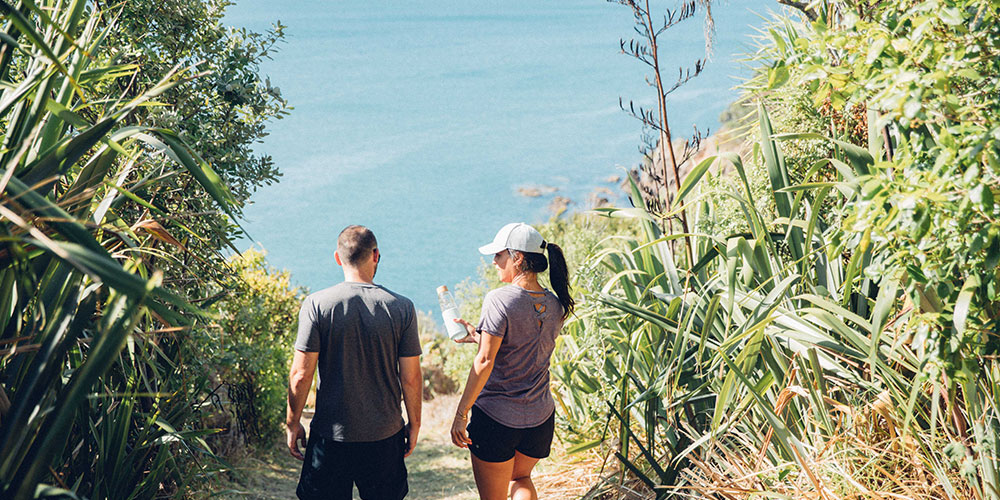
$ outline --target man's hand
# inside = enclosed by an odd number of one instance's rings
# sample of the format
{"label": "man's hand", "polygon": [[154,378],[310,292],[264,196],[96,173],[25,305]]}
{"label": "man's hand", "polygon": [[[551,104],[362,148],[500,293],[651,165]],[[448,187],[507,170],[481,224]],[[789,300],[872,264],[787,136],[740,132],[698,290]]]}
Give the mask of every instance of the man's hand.
{"label": "man's hand", "polygon": [[299,460],[304,460],[304,456],[302,450],[301,452],[299,446],[301,442],[301,450],[306,449],[306,433],[304,428],[300,422],[296,422],[293,424],[286,424],[286,440],[291,455]]}
{"label": "man's hand", "polygon": [[419,425],[414,425],[407,423],[405,427],[406,441],[406,450],[404,454],[404,458],[409,456],[415,448],[418,438],[420,427]]}
{"label": "man's hand", "polygon": [[423,380],[419,356],[399,357],[399,369],[402,394],[407,416],[406,435],[406,450],[404,457],[409,456],[416,445],[421,423]]}

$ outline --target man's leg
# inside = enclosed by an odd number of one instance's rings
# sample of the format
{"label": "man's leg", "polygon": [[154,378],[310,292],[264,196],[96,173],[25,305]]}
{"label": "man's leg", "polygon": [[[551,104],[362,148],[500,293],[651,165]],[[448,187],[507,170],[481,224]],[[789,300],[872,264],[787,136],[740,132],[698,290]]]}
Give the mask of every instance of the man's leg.
{"label": "man's leg", "polygon": [[352,480],[347,474],[346,461],[351,459],[344,452],[344,443],[339,443],[326,438],[313,436],[309,439],[302,467],[302,471],[296,492],[299,499],[304,500],[351,500],[353,487]]}
{"label": "man's leg", "polygon": [[537,493],[530,476],[533,469],[539,459],[530,457],[519,452],[515,452],[512,475],[509,484],[509,489],[508,494],[512,500],[538,500]]}
{"label": "man's leg", "polygon": [[353,451],[351,459],[353,463],[354,476],[361,500],[402,500],[408,493],[407,471],[405,466],[404,457],[406,450],[406,428],[387,439],[375,442],[353,443]]}

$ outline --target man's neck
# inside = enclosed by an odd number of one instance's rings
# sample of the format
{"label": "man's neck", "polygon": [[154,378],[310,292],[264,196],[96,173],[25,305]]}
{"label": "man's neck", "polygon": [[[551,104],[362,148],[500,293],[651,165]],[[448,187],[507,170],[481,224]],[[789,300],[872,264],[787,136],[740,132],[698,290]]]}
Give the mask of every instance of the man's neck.
{"label": "man's neck", "polygon": [[344,278],[345,282],[355,282],[360,283],[373,284],[373,276],[369,276],[361,273],[355,270],[344,269]]}

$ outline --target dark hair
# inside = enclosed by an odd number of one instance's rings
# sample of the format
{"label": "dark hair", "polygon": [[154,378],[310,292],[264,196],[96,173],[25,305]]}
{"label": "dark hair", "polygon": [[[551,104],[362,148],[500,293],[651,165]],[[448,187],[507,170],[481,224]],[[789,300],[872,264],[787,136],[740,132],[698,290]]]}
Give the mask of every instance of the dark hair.
{"label": "dark hair", "polygon": [[549,279],[553,289],[564,309],[563,319],[567,318],[573,311],[575,303],[570,293],[568,268],[562,250],[558,245],[551,243],[544,243],[548,253],[548,261],[543,253],[522,252],[524,257],[522,269],[529,272],[540,273],[546,271],[551,261],[551,267]]}
{"label": "dark hair", "polygon": [[342,262],[352,266],[361,262],[370,255],[377,247],[377,242],[375,237],[371,230],[363,226],[357,225],[352,225],[345,228],[339,235],[337,244],[338,252]]}

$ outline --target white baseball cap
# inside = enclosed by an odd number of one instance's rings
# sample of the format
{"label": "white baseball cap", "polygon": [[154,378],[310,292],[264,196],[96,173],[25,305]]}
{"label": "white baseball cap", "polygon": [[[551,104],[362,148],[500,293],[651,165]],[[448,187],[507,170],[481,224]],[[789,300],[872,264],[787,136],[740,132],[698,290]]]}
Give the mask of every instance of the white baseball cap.
{"label": "white baseball cap", "polygon": [[484,255],[491,255],[507,249],[517,250],[532,253],[543,253],[546,245],[546,243],[539,232],[531,226],[524,223],[509,223],[499,230],[492,242],[479,248],[480,253]]}

